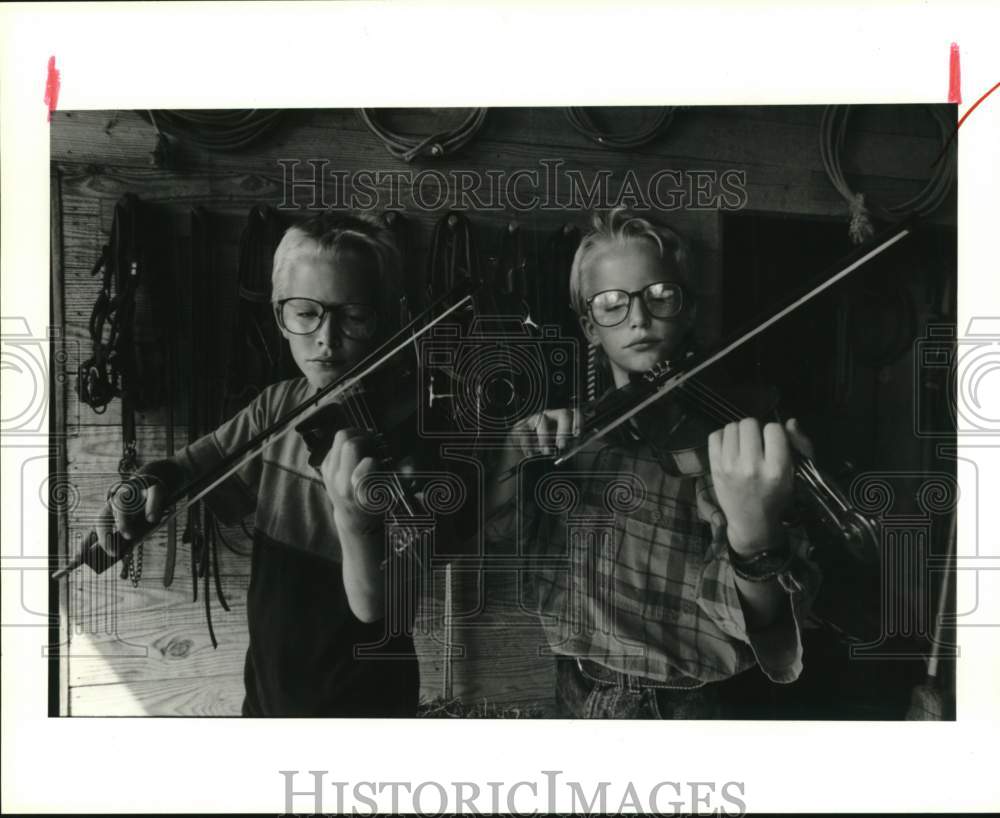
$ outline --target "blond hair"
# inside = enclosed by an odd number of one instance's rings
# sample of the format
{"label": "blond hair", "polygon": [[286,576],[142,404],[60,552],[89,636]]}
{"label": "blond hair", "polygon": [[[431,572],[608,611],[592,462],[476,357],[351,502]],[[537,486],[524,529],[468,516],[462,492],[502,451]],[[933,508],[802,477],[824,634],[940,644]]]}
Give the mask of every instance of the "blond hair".
{"label": "blond hair", "polygon": [[583,237],[576,251],[571,267],[569,283],[570,305],[579,317],[587,314],[586,300],[583,294],[583,277],[589,261],[596,251],[608,245],[622,245],[634,242],[648,242],[655,246],[661,259],[669,259],[674,263],[680,283],[686,286],[689,282],[691,258],[687,242],[678,234],[670,228],[641,217],[621,207],[602,213],[594,213],[591,231]]}
{"label": "blond hair", "polygon": [[288,274],[293,263],[304,258],[326,258],[334,262],[342,258],[369,264],[376,277],[373,288],[380,315],[391,320],[396,317],[394,300],[401,295],[402,259],[392,232],[376,217],[362,213],[354,214],[326,211],[287,229],[275,251],[272,272],[272,303],[287,297]]}

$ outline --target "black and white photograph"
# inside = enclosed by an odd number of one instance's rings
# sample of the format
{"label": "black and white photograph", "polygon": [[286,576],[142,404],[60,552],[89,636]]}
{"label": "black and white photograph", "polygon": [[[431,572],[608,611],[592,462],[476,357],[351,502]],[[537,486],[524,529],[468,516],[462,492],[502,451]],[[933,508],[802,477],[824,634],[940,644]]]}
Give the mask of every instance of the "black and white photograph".
{"label": "black and white photograph", "polygon": [[940,453],[955,437],[948,392],[956,337],[955,106],[848,106],[160,111],[56,111],[52,124],[54,303],[59,305],[64,463],[50,478],[50,494],[72,498],[58,509],[66,651],[59,653],[60,715],[848,719],[954,718],[952,644],[933,612],[954,610],[947,566],[956,498],[955,463]]}
{"label": "black and white photograph", "polygon": [[[966,284],[992,276],[981,250],[992,202],[963,200],[970,164],[963,137],[997,119],[982,53],[962,84],[962,47],[945,36],[935,56],[940,93],[782,97],[740,89],[724,95],[629,94],[630,67],[606,65],[611,84],[536,95],[418,93],[400,74],[401,94],[341,90],[326,103],[275,85],[256,95],[111,94],[74,106],[76,76],[53,55],[36,73],[47,175],[35,179],[30,221],[13,222],[14,188],[4,185],[4,291],[30,286],[44,310],[3,303],[4,517],[4,626],[33,658],[30,715],[78,755],[121,759],[133,783],[142,743],[168,756],[219,741],[239,748],[201,802],[206,812],[247,807],[250,790],[270,792],[262,812],[703,812],[741,814],[799,800],[766,773],[768,764],[815,767],[795,787],[855,753],[865,792],[876,789],[878,751],[920,754],[923,774],[947,767],[941,730],[965,730],[996,657],[982,653],[997,625],[989,541],[991,453],[997,436],[995,347],[1000,321]],[[362,19],[351,2],[311,10],[367,40],[385,9]],[[498,748],[517,773],[455,763],[463,745]],[[223,792],[222,782],[259,751],[246,796]],[[370,70],[346,58],[332,60],[328,82],[343,83]],[[914,802],[837,794],[837,811]],[[955,808],[979,804],[996,787],[983,779]],[[37,269],[22,266],[15,241],[32,243]],[[72,803],[123,807],[90,789]],[[66,799],[21,794],[16,805],[59,805]],[[109,742],[84,750],[72,735],[101,735]],[[402,747],[419,748],[415,765],[401,773]],[[996,151],[981,164],[995,189]],[[4,688],[21,672],[7,654]],[[5,176],[17,160],[7,139]]]}

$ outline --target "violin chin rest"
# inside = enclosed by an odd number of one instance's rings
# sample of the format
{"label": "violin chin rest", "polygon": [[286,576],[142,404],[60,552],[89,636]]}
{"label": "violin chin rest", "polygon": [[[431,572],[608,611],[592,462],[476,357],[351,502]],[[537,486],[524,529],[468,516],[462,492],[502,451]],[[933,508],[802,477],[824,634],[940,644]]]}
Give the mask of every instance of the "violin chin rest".
{"label": "violin chin rest", "polygon": [[318,469],[332,446],[337,429],[342,425],[342,413],[337,405],[331,404],[320,409],[295,426],[295,430],[302,438],[310,453],[308,461],[310,465]]}

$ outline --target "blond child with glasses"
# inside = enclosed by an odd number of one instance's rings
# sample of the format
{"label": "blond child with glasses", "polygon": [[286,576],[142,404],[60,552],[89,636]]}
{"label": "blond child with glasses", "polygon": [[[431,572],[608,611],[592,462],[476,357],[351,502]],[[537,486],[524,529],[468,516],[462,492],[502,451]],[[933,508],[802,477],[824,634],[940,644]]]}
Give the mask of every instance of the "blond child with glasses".
{"label": "blond child with glasses", "polygon": [[[804,558],[805,541],[781,521],[792,497],[793,447],[808,454],[811,446],[794,421],[762,425],[749,418],[709,433],[702,445],[690,450],[665,452],[635,424],[627,424],[577,454],[557,472],[526,468],[520,494],[515,480],[496,481],[491,503],[490,539],[501,542],[519,539],[534,581],[534,600],[549,647],[556,658],[556,700],[560,715],[572,717],[639,718],[714,718],[727,716],[725,682],[757,665],[773,682],[794,682],[802,670],[801,626],[805,605],[818,579],[816,568]],[[696,311],[689,284],[690,254],[682,237],[665,227],[620,209],[598,216],[577,250],[570,273],[570,293],[583,333],[617,388],[661,363],[678,360],[689,344]],[[551,409],[514,425],[501,475],[522,459],[565,451],[579,429],[581,409]],[[685,422],[675,407],[669,424]]]}
{"label": "blond child with glasses", "polygon": [[[244,716],[413,716],[416,712],[420,676],[411,632],[417,594],[411,588],[391,600],[383,568],[386,550],[382,518],[366,513],[354,491],[360,480],[376,468],[371,437],[365,430],[341,428],[318,470],[309,464],[310,453],[300,434],[285,435],[212,491],[205,500],[223,522],[236,522],[254,513],[253,547],[247,609],[250,640],[244,667],[245,698],[242,710]],[[273,314],[303,376],[268,386],[233,418],[171,458],[147,465],[138,492],[145,494],[144,506],[133,513],[110,502],[98,532],[102,543],[114,527],[127,539],[160,518],[166,498],[216,466],[224,457],[353,367],[389,335],[390,293],[399,293],[400,258],[390,232],[374,218],[326,213],[287,230],[275,252],[272,281]],[[386,625],[405,619],[403,629]]]}

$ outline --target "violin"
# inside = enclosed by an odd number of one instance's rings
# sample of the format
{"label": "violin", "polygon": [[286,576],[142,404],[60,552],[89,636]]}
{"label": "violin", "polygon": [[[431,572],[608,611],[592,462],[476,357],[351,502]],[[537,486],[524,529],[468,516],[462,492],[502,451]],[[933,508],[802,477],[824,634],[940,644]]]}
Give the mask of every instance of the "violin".
{"label": "violin", "polygon": [[[173,492],[165,504],[167,510],[158,521],[127,541],[116,532],[110,553],[103,548],[95,531],[91,531],[79,551],[67,565],[52,574],[52,579],[60,579],[85,563],[100,574],[190,506],[203,498],[240,468],[285,435],[298,430],[310,450],[310,462],[314,467],[321,463],[332,442],[337,429],[349,425],[362,427],[375,432],[382,460],[392,459],[389,431],[396,430],[397,449],[402,449],[401,438],[405,430],[405,420],[413,417],[418,405],[415,390],[386,390],[390,373],[407,372],[408,365],[412,375],[419,367],[415,354],[401,358],[401,354],[412,353],[418,341],[444,320],[474,313],[478,303],[472,282],[464,280],[414,318],[339,378],[321,389],[227,456],[213,469]],[[396,480],[394,504],[413,512],[413,489]],[[381,396],[376,413],[372,411],[372,402],[364,400],[366,379],[372,383],[370,396]],[[387,366],[391,362],[397,364],[406,357],[412,361],[401,369]],[[373,374],[383,379],[371,381]]]}
{"label": "violin", "polygon": [[[317,456],[331,445],[337,424],[352,420],[339,410],[321,408],[339,402],[401,351],[409,348],[447,317],[477,311],[477,301],[472,292],[483,292],[483,285],[469,277],[461,280],[450,290],[342,376],[293,409],[227,457],[213,470],[173,493],[167,503],[168,511],[153,525],[128,542],[116,534],[112,555],[101,549],[96,532],[92,531],[78,554],[65,567],[53,573],[52,579],[61,578],[85,563],[100,573],[194,502],[200,500],[270,444],[299,427]],[[691,356],[678,366],[664,365],[611,394],[587,419],[574,446],[553,461],[556,467],[670,393],[687,384],[702,371],[913,232],[912,215],[858,248],[830,274],[824,274],[819,282],[791,296],[763,320],[708,354]],[[853,510],[843,493],[807,458],[797,461],[796,477],[820,510],[851,540],[877,540],[876,523]],[[747,416],[723,401],[708,398],[703,390],[698,401],[722,413],[715,418],[729,420]],[[407,508],[406,487],[400,484],[398,500],[403,508]],[[409,403],[399,407],[399,417],[410,416]],[[482,395],[476,394],[474,403],[477,417]],[[498,303],[487,294],[484,302]],[[435,397],[432,378],[430,401]],[[530,314],[521,322],[530,325]],[[697,387],[686,391],[699,395]]]}
{"label": "violin", "polygon": [[[690,352],[679,362],[663,363],[606,396],[584,414],[579,435],[573,445],[553,461],[558,466],[630,420],[638,423],[667,449],[695,448],[704,443],[709,433],[721,425],[752,415],[703,383],[705,370],[912,233],[916,216],[910,215],[857,248],[844,259],[784,299],[768,314],[735,333],[715,349],[701,354]],[[879,526],[876,520],[863,514],[851,504],[845,493],[809,458],[795,453],[795,479],[801,495],[820,517],[837,531],[850,551],[863,562],[872,563],[879,553]],[[679,403],[662,403],[669,394],[677,397],[696,412],[694,420],[679,414]],[[655,405],[659,413],[653,422],[641,415]],[[664,429],[674,435],[671,441],[664,438]],[[688,437],[676,436],[682,422],[681,434]],[[758,409],[757,416],[768,414]]]}
{"label": "violin", "polygon": [[[729,423],[753,416],[762,422],[777,418],[778,395],[774,388],[721,387],[711,384],[703,372],[698,379],[692,379],[653,402],[629,418],[636,432],[661,456],[702,449],[711,433]],[[828,530],[834,531],[843,544],[858,561],[870,565],[878,560],[880,533],[878,521],[857,509],[833,479],[820,469],[813,459],[793,450],[795,489],[795,508],[803,510]],[[593,430],[609,425],[629,408],[655,394],[667,379],[676,374],[669,363],[663,362],[585,409],[582,414],[584,430],[590,430],[588,442],[576,446],[556,462],[562,462],[598,439]]]}
{"label": "violin", "polygon": [[413,547],[418,533],[408,524],[422,512],[418,496],[423,487],[416,475],[427,460],[426,439],[418,434],[422,396],[421,379],[429,376],[419,366],[419,351],[414,343],[375,371],[354,389],[341,394],[338,400],[322,406],[296,425],[295,430],[302,438],[309,452],[308,464],[318,471],[332,445],[337,432],[342,429],[353,428],[368,432],[372,441],[374,457],[383,470],[371,476],[387,481],[381,485],[390,491],[387,513],[388,522],[394,527],[394,547],[397,553]]}

